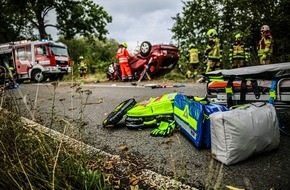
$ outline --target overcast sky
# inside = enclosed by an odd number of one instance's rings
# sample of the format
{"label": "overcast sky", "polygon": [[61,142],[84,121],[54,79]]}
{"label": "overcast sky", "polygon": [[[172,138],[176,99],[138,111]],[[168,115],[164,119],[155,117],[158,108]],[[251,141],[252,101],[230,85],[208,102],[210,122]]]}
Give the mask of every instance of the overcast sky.
{"label": "overcast sky", "polygon": [[102,6],[108,14],[112,16],[113,20],[114,21],[106,26],[109,31],[109,35],[106,37],[115,39],[119,42],[127,42],[129,46],[128,49],[131,51],[135,49],[137,45],[137,42],[139,42],[139,46],[144,40],[151,42],[152,44],[159,43],[169,43],[171,39],[172,35],[171,31],[168,29],[172,28],[174,22],[171,17],[175,17],[177,13],[181,13],[183,4],[180,0],[94,0],[95,3]]}

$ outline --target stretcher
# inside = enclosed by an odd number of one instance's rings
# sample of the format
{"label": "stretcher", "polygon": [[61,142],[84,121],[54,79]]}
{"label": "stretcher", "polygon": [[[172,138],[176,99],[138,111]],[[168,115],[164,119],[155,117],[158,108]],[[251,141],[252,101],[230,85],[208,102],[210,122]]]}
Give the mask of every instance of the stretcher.
{"label": "stretcher", "polygon": [[214,71],[204,74],[204,76],[208,79],[207,88],[207,96],[213,100],[222,103],[227,104],[228,107],[232,106],[235,104],[247,103],[252,102],[261,102],[259,101],[268,102],[274,104],[278,108],[290,108],[290,62],[282,63],[266,65],[252,66],[240,68],[224,70]]}

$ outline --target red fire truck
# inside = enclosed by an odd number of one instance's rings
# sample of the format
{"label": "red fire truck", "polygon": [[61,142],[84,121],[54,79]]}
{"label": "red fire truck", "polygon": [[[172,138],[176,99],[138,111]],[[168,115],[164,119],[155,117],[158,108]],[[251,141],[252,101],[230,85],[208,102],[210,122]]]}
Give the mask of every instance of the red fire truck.
{"label": "red fire truck", "polygon": [[71,72],[70,59],[67,46],[60,42],[51,41],[47,40],[35,41],[28,41],[24,41],[10,42],[11,43],[0,44],[0,67],[5,69],[6,71],[13,70],[13,76],[16,81],[20,83],[25,80],[29,80],[39,82],[45,82],[48,78],[51,80],[55,80],[62,79],[64,75]]}

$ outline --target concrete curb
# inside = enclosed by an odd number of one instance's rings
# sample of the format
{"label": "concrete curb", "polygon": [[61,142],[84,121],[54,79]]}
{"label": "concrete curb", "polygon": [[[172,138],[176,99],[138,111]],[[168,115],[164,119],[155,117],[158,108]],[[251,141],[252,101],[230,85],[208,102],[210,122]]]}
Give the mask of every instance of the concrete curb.
{"label": "concrete curb", "polygon": [[[56,131],[48,128],[33,121],[23,117],[21,117],[21,121],[25,124],[27,124],[25,126],[42,133],[58,141],[61,141],[72,148],[75,148],[80,149],[84,151],[88,154],[97,155],[103,156],[107,158],[120,159],[123,164],[127,165],[125,160],[121,160],[120,156],[110,154],[99,149],[93,147],[80,141],[74,139],[70,137]],[[164,190],[173,189],[175,190],[179,189],[186,190],[197,190],[197,189],[181,183],[182,182],[169,178],[171,177],[165,176],[164,176],[153,171],[147,169],[143,169],[140,176],[138,176],[138,178],[143,180],[144,181],[148,184],[161,190],[164,189]]]}

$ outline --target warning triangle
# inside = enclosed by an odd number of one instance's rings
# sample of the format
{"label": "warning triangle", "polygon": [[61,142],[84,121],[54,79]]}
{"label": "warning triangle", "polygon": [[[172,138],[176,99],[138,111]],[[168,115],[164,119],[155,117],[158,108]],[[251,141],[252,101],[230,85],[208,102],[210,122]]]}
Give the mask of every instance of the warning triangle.
{"label": "warning triangle", "polygon": [[189,110],[188,105],[185,105],[183,116],[186,118],[188,118],[189,114]]}

